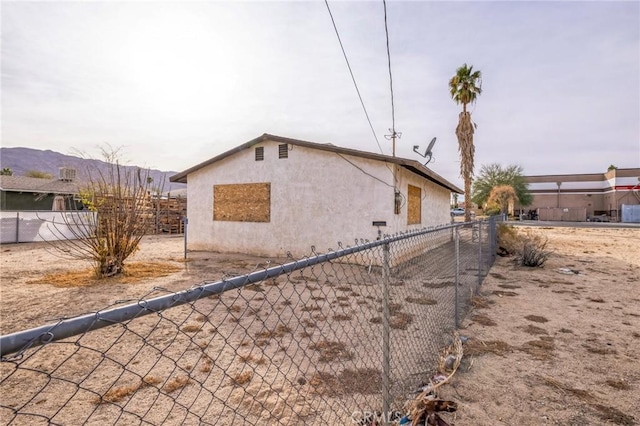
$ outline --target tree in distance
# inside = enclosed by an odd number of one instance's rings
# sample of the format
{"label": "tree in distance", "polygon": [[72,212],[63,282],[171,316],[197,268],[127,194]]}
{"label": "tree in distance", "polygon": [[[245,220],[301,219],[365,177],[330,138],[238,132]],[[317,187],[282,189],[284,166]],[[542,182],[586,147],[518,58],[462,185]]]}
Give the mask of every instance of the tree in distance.
{"label": "tree in distance", "polygon": [[508,213],[510,204],[513,205],[517,199],[516,193],[513,187],[509,185],[501,185],[493,187],[491,191],[487,203],[488,209],[494,209],[498,210],[500,214]]}
{"label": "tree in distance", "polygon": [[480,206],[486,206],[491,194],[492,190],[497,187],[506,185],[511,187],[515,192],[517,202],[523,206],[529,206],[533,201],[533,197],[529,191],[523,175],[522,167],[517,165],[510,165],[504,168],[499,164],[493,163],[488,165],[483,165],[480,170],[479,175],[475,180],[473,184],[472,201]]}

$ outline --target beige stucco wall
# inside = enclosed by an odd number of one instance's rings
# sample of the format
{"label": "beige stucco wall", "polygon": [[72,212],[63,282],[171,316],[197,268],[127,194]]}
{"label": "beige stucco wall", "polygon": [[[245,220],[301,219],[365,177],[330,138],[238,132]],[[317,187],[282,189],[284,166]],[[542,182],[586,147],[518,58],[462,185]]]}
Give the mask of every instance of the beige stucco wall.
{"label": "beige stucco wall", "polygon": [[[377,235],[377,228],[371,225],[373,221],[386,221],[388,226],[382,229],[384,234],[442,224],[449,222],[449,204],[450,194],[448,190],[404,169],[396,169],[398,185],[405,200],[400,215],[394,215],[393,164],[344,155],[345,160],[335,153],[291,145],[288,159],[278,159],[278,143],[262,142],[188,175],[188,243],[190,249],[245,253],[270,256],[284,256],[288,251],[297,257],[310,254],[311,246],[324,253],[330,248],[336,249],[339,241],[344,245],[353,245],[355,240],[362,238],[373,240]],[[253,183],[271,182],[271,220],[267,223],[213,221],[213,185],[220,184]],[[406,201],[408,184],[422,188],[422,224],[407,227],[407,210]],[[264,146],[264,161],[255,161],[254,147]]]}
{"label": "beige stucco wall", "polygon": [[[534,197],[532,205],[523,208],[526,210],[531,209],[552,207],[571,208],[585,208],[588,216],[606,213],[615,216],[622,204],[638,204],[640,201],[630,188],[639,184],[640,180],[640,169],[620,169],[612,170],[602,174],[564,175],[533,176],[525,177],[531,192]],[[561,182],[559,194],[557,182]]]}

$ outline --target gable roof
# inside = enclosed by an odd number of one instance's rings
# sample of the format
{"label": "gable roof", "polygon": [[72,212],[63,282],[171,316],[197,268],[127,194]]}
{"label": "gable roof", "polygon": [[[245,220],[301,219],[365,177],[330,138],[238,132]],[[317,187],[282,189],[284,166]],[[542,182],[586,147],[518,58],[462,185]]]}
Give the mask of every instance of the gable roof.
{"label": "gable roof", "polygon": [[0,175],[0,190],[7,192],[21,192],[42,193],[65,194],[78,194],[78,187],[77,182],[72,182],[53,179],[45,179],[22,176],[4,175]]}
{"label": "gable roof", "polygon": [[325,144],[294,139],[267,134],[266,133],[258,137],[190,168],[170,177],[171,182],[187,183],[187,178],[188,174],[192,173],[261,142],[270,141],[283,143],[342,154],[390,163],[396,164],[421,176],[453,192],[463,194],[462,190],[436,173],[426,167],[417,161],[403,158],[373,153],[365,151],[339,147],[329,143]]}

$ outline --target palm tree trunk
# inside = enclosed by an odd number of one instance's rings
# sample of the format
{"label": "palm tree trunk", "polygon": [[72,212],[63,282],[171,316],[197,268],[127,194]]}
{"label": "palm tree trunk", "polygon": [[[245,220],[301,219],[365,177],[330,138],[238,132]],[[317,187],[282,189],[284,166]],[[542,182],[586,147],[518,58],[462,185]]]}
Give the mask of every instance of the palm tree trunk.
{"label": "palm tree trunk", "polygon": [[471,187],[471,177],[469,176],[464,178],[465,203],[465,222],[469,222],[471,219],[470,211],[471,203],[470,197]]}
{"label": "palm tree trunk", "polygon": [[464,180],[465,200],[465,221],[470,221],[471,217],[470,215],[471,179],[473,175],[475,148],[473,142],[473,138],[474,130],[470,115],[466,110],[466,104],[463,104],[463,112],[460,113],[458,125],[456,129],[456,134],[458,139],[461,162],[460,168],[461,172],[461,176]]}

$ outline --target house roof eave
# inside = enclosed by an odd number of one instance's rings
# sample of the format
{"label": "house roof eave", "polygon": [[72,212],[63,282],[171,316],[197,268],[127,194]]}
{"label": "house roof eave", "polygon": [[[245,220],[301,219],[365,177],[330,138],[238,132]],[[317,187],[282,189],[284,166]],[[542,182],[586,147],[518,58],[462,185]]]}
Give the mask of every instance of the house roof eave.
{"label": "house roof eave", "polygon": [[335,145],[326,143],[325,144],[283,137],[265,133],[258,137],[179,173],[170,177],[170,182],[187,183],[188,174],[192,173],[261,142],[270,141],[284,143],[347,155],[370,159],[399,165],[455,193],[464,193],[461,189],[415,160],[396,157],[348,148],[339,147]]}

